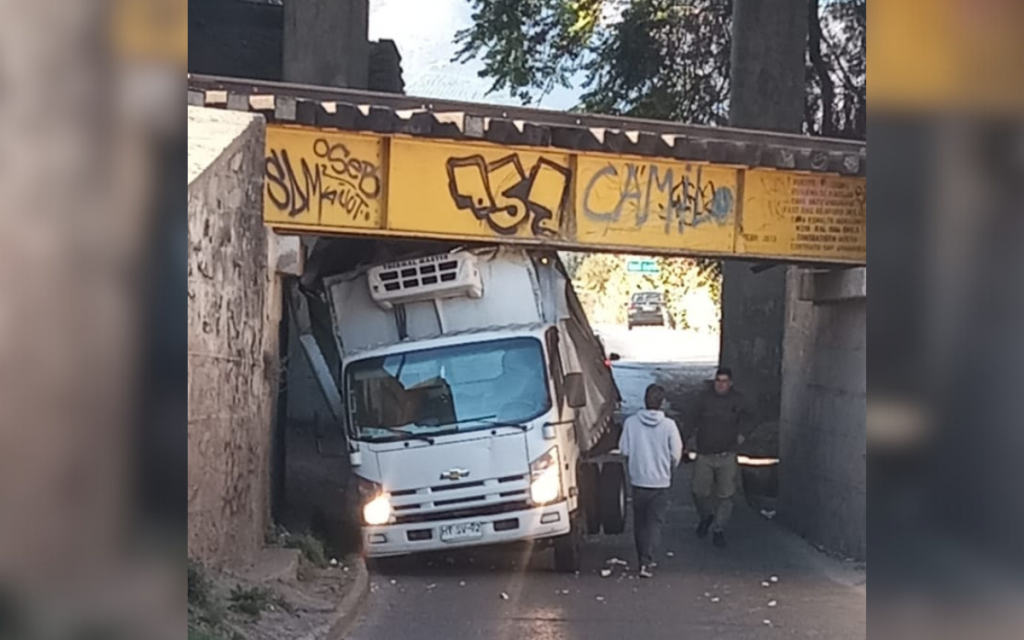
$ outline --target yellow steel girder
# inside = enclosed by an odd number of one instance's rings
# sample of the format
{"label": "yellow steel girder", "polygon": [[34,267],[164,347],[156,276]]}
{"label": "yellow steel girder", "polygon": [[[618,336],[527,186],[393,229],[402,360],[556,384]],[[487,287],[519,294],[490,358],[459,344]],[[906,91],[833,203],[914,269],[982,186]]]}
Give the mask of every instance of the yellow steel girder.
{"label": "yellow steel girder", "polygon": [[455,141],[272,124],[267,126],[264,186],[264,220],[271,228],[327,234],[355,234],[542,245],[580,251],[608,251],[857,264],[866,263],[866,178],[552,148],[507,146],[477,141]]}

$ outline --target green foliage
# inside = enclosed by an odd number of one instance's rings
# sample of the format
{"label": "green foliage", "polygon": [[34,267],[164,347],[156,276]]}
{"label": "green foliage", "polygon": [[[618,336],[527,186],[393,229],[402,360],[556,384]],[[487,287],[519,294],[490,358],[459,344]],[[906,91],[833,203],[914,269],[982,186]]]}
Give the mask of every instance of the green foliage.
{"label": "green foliage", "polygon": [[807,68],[807,97],[805,103],[805,132],[824,136],[866,139],[866,0],[811,0],[810,9],[819,19],[809,21]]}
{"label": "green foliage", "polygon": [[573,277],[574,286],[591,320],[596,323],[625,323],[627,315],[627,306],[631,294],[640,291],[662,291],[669,311],[679,327],[706,330],[716,330],[718,315],[711,321],[707,318],[691,318],[689,303],[694,296],[705,298],[716,310],[720,305],[720,262],[682,258],[656,257],[660,272],[656,274],[626,272],[626,261],[636,256],[609,254],[576,254],[570,259],[578,263],[574,271],[569,270]]}
{"label": "green foliage", "polygon": [[229,596],[229,608],[233,611],[257,618],[264,612],[276,607],[286,610],[290,609],[287,603],[270,589],[258,586],[246,587],[239,585],[232,589]]}
{"label": "green foliage", "polygon": [[190,559],[188,562],[187,585],[187,601],[190,606],[201,607],[207,607],[212,601],[212,586],[204,567],[199,563]]}
{"label": "green foliage", "polygon": [[265,542],[270,545],[278,545],[286,548],[299,550],[304,560],[315,567],[324,569],[328,564],[328,553],[324,542],[311,533],[294,534],[289,532],[284,527],[276,526],[265,534]]}
{"label": "green foliage", "polygon": [[728,117],[728,88],[730,47],[731,0],[634,0],[627,2],[608,2],[610,15],[618,15],[618,20],[609,19],[594,35],[586,61],[582,67],[586,74],[580,106],[586,111],[627,115],[638,117],[681,121],[694,124],[726,124]]}
{"label": "green foliage", "polygon": [[[478,58],[484,63],[480,75],[494,80],[490,91],[509,90],[527,105],[559,86],[567,86],[576,73],[584,74],[580,107],[586,111],[681,121],[696,124],[723,124],[727,123],[731,42],[732,0],[468,0],[473,8],[473,26],[456,33],[456,42],[460,47],[455,59],[461,61]],[[865,138],[866,80],[866,0],[811,0],[809,5],[808,76],[805,127],[807,133],[859,138]]]}
{"label": "green foliage", "polygon": [[494,78],[490,92],[508,89],[527,105],[535,95],[548,94],[556,85],[569,86],[569,76],[579,65],[587,43],[591,40],[599,18],[603,0],[478,0],[473,2],[473,27],[458,31],[454,40],[461,45],[453,60],[459,61],[482,57],[484,66],[480,76]]}
{"label": "green foliage", "polygon": [[304,560],[315,567],[323,568],[328,565],[327,553],[323,542],[311,534],[308,533],[299,535],[291,534],[287,536],[284,542],[285,547],[299,550]]}

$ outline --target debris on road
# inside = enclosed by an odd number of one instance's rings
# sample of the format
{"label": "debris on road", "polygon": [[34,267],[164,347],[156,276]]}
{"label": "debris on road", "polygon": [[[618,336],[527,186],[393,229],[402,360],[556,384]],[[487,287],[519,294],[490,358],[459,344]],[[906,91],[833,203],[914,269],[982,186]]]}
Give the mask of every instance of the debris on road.
{"label": "debris on road", "polygon": [[770,582],[774,583],[778,583],[779,582],[779,578],[778,577],[773,575],[773,576],[770,577]]}
{"label": "debris on road", "polygon": [[772,520],[775,516],[777,511],[773,510],[761,509],[760,513],[765,519]]}
{"label": "debris on road", "polygon": [[767,581],[762,581],[761,586],[765,588],[766,588],[770,587],[770,583]]}
{"label": "debris on road", "polygon": [[600,571],[600,575],[604,578],[611,576],[613,570],[605,568]]}
{"label": "debris on road", "polygon": [[606,563],[608,565],[616,565],[625,567],[629,565],[626,561],[619,558],[614,558],[614,557],[607,560]]}
{"label": "debris on road", "polygon": [[666,555],[668,558],[673,558],[675,555],[673,551],[668,551],[667,550]]}
{"label": "debris on road", "polygon": [[459,584],[460,587],[464,587],[466,585],[465,581],[460,581]]}
{"label": "debris on road", "polygon": [[509,596],[507,593],[503,592],[500,594],[500,598],[503,600],[509,600]]}
{"label": "debris on road", "polygon": [[606,599],[602,596],[596,596],[595,599],[596,600],[600,602],[604,602],[605,600]]}
{"label": "debris on road", "polygon": [[339,566],[337,565],[339,564],[337,559],[336,558],[332,558],[330,561],[330,566],[335,567]]}
{"label": "debris on road", "polygon": [[763,622],[766,626],[771,626],[772,622],[768,619],[764,619]]}
{"label": "debris on road", "polygon": [[432,584],[428,584],[426,587],[427,590],[431,590],[437,587],[437,584],[435,583],[430,583]]}
{"label": "debris on road", "polygon": [[720,598],[716,596],[716,597],[711,598],[711,602],[714,603],[718,603],[720,600]]}
{"label": "debris on road", "polygon": [[778,603],[777,602],[776,600],[770,600],[768,604],[769,607],[776,607]]}
{"label": "debris on road", "polygon": [[397,584],[397,580],[393,579],[391,579],[390,582],[391,585],[395,585]]}

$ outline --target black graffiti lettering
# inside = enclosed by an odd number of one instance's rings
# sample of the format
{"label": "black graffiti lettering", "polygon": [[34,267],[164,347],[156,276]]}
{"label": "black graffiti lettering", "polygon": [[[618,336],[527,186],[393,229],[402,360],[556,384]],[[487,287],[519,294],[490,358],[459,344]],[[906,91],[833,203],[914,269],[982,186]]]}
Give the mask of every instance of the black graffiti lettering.
{"label": "black graffiti lettering", "polygon": [[[530,232],[535,236],[552,236],[558,231],[547,224],[564,209],[570,175],[568,169],[546,158],[541,158],[531,167],[530,174],[526,174],[518,155],[513,154],[489,163],[480,155],[450,158],[446,163],[450,196],[458,209],[471,211],[476,219],[486,222],[497,234],[514,235],[529,221]],[[558,195],[554,198],[549,197],[553,193]]]}
{"label": "black graffiti lettering", "polygon": [[333,179],[348,182],[362,193],[363,197],[372,200],[379,196],[382,185],[379,169],[376,164],[353,156],[348,147],[342,142],[329,143],[325,138],[315,140],[313,147],[314,155],[328,162]]}
{"label": "black graffiti lettering", "polygon": [[338,203],[351,217],[356,218],[361,217],[365,219],[369,218],[368,202],[361,194],[349,189],[342,189],[338,197]]}
{"label": "black graffiti lettering", "polygon": [[353,220],[362,217],[365,221],[370,219],[370,203],[381,193],[382,183],[379,169],[374,163],[352,157],[348,148],[342,143],[329,144],[325,138],[319,138],[312,145],[313,156],[324,162],[312,162],[301,156],[295,164],[285,149],[271,149],[265,160],[265,171],[268,199],[274,207],[293,218],[312,211],[319,217],[325,206],[336,206],[344,210]]}
{"label": "black graffiti lettering", "polygon": [[286,180],[286,175],[279,154],[276,150],[272,150],[270,156],[265,159],[265,172],[267,187],[267,195],[275,206],[280,210],[286,210],[290,208],[291,200],[291,192],[288,184]]}
{"label": "black graffiti lettering", "polygon": [[661,211],[666,212],[663,216],[665,218],[666,232],[670,223],[671,212],[675,209],[676,205],[672,196],[672,189],[674,174],[671,167],[664,172],[664,179],[659,179],[659,171],[657,166],[652,164],[650,172],[650,178],[647,183],[647,188],[645,200],[646,206],[639,210],[637,215],[636,226],[642,228],[648,219],[651,200],[651,193],[654,188],[665,197],[665,201],[661,203]]}

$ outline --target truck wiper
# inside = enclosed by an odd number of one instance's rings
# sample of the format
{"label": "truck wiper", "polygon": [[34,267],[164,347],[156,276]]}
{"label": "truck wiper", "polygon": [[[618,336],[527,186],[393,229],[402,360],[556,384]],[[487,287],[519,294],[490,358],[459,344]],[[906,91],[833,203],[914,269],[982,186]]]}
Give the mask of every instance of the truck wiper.
{"label": "truck wiper", "polygon": [[[513,427],[518,428],[525,432],[529,429],[526,425],[519,423],[495,420],[496,415],[491,415],[460,419],[455,421],[446,423],[438,426],[452,426],[472,422],[481,422],[490,426],[494,426]],[[447,430],[435,433],[435,435],[446,435],[457,432],[457,430]]]}
{"label": "truck wiper", "polygon": [[408,432],[396,427],[382,427],[395,434],[394,441],[416,440],[420,440],[432,445],[435,443],[434,439],[426,435]]}
{"label": "truck wiper", "polygon": [[513,422],[492,420],[483,420],[488,424],[493,426],[510,427],[518,428],[524,432],[528,431],[529,427],[525,424]]}
{"label": "truck wiper", "polygon": [[424,424],[419,422],[415,423],[420,426],[432,426],[443,427],[467,423],[468,422],[487,421],[496,417],[495,413],[490,415],[470,418],[465,418],[443,423],[441,424],[434,425]]}
{"label": "truck wiper", "polygon": [[495,420],[496,415],[492,414],[492,415],[464,419],[448,424],[458,424],[468,422],[482,422],[491,426],[513,427],[518,428],[525,432],[529,428],[525,425],[519,423]]}

